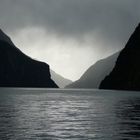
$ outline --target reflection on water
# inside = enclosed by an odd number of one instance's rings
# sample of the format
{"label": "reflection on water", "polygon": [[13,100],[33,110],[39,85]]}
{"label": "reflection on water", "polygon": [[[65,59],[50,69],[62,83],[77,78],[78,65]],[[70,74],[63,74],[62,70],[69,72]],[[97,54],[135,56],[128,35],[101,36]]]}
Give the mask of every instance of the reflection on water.
{"label": "reflection on water", "polygon": [[30,89],[0,89],[0,140],[65,140],[116,140],[120,139],[124,140],[135,139],[140,139],[140,93],[108,91],[90,90],[52,90],[38,89],[34,90]]}
{"label": "reflection on water", "polygon": [[123,138],[130,138],[135,139],[133,138],[137,139],[136,138],[140,139],[140,97],[133,97],[119,101],[116,105],[115,112],[118,119],[120,119],[119,128],[120,132],[121,133],[119,134],[123,136]]}

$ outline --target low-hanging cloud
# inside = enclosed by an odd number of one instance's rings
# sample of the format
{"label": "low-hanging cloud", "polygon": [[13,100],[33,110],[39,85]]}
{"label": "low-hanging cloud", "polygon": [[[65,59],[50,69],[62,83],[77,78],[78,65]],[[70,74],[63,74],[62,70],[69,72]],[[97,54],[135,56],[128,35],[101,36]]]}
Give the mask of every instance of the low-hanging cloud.
{"label": "low-hanging cloud", "polygon": [[33,26],[40,26],[49,29],[50,31],[63,36],[75,37],[79,38],[83,37],[88,34],[92,35],[95,31],[105,38],[109,40],[116,41],[124,41],[128,35],[134,28],[138,23],[140,19],[140,7],[139,9],[140,1],[138,0],[119,0],[115,1],[109,0],[0,0],[0,25],[8,30],[17,30],[21,28]]}
{"label": "low-hanging cloud", "polygon": [[[14,43],[17,42],[18,47],[24,48],[24,50],[30,51],[29,55],[33,56],[46,61],[50,59],[49,64],[53,64],[56,71],[63,75],[65,73],[60,69],[64,67],[67,68],[64,76],[68,77],[69,74],[78,76],[72,79],[77,79],[87,68],[88,66],[92,64],[99,59],[108,55],[123,48],[126,42],[140,20],[140,0],[74,0],[0,0],[0,27],[10,34],[13,39],[14,37]],[[53,53],[58,54],[54,57],[53,55],[45,54],[43,57],[43,52],[49,52],[54,47]],[[68,56],[67,61],[62,61],[67,59],[62,56],[62,50],[64,54]],[[49,39],[54,42],[56,38],[56,43],[51,43],[47,40]],[[80,56],[82,59],[82,63],[78,62]],[[77,60],[76,64],[72,63]],[[57,68],[55,64],[59,64]],[[40,36],[40,38],[35,36]],[[60,67],[60,63],[62,64]]]}

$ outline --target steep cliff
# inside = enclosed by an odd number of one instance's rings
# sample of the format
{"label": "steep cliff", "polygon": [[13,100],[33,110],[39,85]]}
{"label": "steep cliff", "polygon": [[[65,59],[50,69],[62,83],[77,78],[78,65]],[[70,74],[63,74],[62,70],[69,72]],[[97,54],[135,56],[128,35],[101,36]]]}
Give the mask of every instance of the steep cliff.
{"label": "steep cliff", "polygon": [[118,58],[115,66],[111,73],[101,82],[100,88],[103,89],[108,89],[125,90],[140,90],[140,25],[139,25],[134,32],[130,38],[124,49],[121,52]]}
{"label": "steep cliff", "polygon": [[49,65],[45,63],[34,60],[27,56],[23,53],[17,48],[15,46],[9,37],[4,33],[0,30],[0,87],[43,87],[56,88],[58,87],[52,79],[51,80]]}

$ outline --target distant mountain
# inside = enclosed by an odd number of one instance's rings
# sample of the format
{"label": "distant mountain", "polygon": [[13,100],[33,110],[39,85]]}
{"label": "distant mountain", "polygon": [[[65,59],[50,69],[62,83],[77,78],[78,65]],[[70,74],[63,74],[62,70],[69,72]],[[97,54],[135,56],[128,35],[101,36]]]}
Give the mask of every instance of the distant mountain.
{"label": "distant mountain", "polygon": [[58,87],[52,79],[51,80],[49,65],[43,62],[40,62],[32,59],[23,53],[17,48],[15,46],[9,37],[1,30],[0,31],[0,87],[52,87],[56,88]]}
{"label": "distant mountain", "polygon": [[111,73],[103,80],[100,86],[101,89],[108,89],[125,90],[140,90],[140,23],[139,25],[136,29],[134,33],[133,33],[125,47],[121,52],[118,58],[115,66]]}
{"label": "distant mountain", "polygon": [[68,85],[72,83],[72,81],[63,77],[52,70],[50,70],[51,76],[51,77],[60,88],[63,88]]}
{"label": "distant mountain", "polygon": [[105,77],[107,75],[111,72],[115,64],[115,62],[119,54],[119,53],[120,52],[116,53],[106,58],[99,61],[98,61],[93,65],[84,73],[80,79],[65,87],[70,88],[99,88],[99,86],[101,82]]}

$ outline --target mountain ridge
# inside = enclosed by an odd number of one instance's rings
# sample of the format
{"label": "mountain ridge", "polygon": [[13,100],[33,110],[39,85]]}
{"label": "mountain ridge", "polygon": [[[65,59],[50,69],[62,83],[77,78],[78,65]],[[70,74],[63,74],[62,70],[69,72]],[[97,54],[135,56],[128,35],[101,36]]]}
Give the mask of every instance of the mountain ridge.
{"label": "mountain ridge", "polygon": [[129,39],[123,50],[121,51],[119,56],[116,62],[116,64],[114,68],[111,73],[107,76],[105,78],[101,83],[100,85],[100,89],[107,89],[124,90],[135,90],[139,91],[140,89],[140,61],[139,63],[140,57],[140,23],[136,28],[134,32]]}
{"label": "mountain ridge", "polygon": [[51,76],[51,77],[56,83],[60,88],[63,88],[68,85],[72,83],[72,81],[66,78],[65,78],[54,71],[52,70],[50,70]]}
{"label": "mountain ridge", "polygon": [[98,61],[87,69],[83,75],[82,75],[80,79],[65,87],[68,88],[99,88],[100,82],[104,79],[107,74],[109,74],[113,68],[115,64],[115,62],[119,54],[119,52],[116,53],[106,58],[102,59]]}
{"label": "mountain ridge", "polygon": [[53,87],[57,88],[58,87],[55,83],[51,78],[50,72],[49,65],[43,62],[37,61],[24,54],[21,50],[16,47],[8,36],[1,30],[0,31],[0,87]]}

